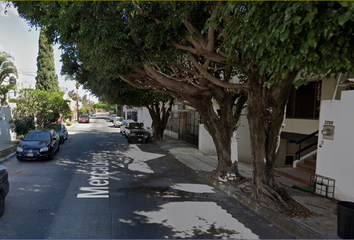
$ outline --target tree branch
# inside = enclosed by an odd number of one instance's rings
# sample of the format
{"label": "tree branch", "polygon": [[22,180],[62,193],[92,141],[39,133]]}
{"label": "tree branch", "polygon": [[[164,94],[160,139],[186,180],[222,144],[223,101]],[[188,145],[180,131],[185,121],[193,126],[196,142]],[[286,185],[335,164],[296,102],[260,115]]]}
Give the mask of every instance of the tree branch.
{"label": "tree branch", "polygon": [[203,76],[211,82],[216,85],[224,88],[235,89],[247,89],[248,87],[248,83],[242,84],[238,84],[221,81],[221,80],[215,77],[209,73],[206,69],[201,66],[200,65],[195,58],[191,53],[187,53],[188,56],[194,65],[200,72]]}

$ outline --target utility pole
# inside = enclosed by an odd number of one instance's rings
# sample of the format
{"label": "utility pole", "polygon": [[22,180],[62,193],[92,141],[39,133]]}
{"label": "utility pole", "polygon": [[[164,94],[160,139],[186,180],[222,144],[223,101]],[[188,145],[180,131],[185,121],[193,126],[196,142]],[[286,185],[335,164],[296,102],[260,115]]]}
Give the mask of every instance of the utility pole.
{"label": "utility pole", "polygon": [[77,80],[76,84],[76,88],[77,92],[76,90],[77,95],[76,99],[77,111],[77,119],[79,122],[79,105],[78,101],[79,97],[78,92],[79,87],[79,83]]}

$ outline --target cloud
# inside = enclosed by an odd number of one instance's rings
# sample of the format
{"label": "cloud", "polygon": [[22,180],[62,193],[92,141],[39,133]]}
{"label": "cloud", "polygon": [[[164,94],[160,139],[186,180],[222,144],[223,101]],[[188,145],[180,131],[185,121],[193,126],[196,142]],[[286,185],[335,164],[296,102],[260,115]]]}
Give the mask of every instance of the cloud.
{"label": "cloud", "polygon": [[[14,7],[12,3],[10,3],[10,7],[8,7],[6,8],[7,3],[3,2],[0,2],[0,17],[6,17],[15,16],[19,16],[18,13],[17,9]],[[5,15],[5,11],[6,9],[6,13]]]}

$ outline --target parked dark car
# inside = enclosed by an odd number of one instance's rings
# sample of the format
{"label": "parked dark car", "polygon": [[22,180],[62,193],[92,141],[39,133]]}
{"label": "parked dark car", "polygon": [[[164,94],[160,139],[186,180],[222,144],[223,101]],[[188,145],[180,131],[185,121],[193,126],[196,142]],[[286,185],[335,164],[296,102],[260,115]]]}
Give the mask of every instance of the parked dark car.
{"label": "parked dark car", "polygon": [[25,138],[21,138],[22,141],[19,144],[16,151],[16,156],[19,161],[24,160],[41,160],[46,159],[53,160],[55,152],[60,151],[60,136],[52,129],[49,130],[40,130],[30,131]]}
{"label": "parked dark car", "polygon": [[151,130],[145,129],[145,128],[143,123],[135,122],[131,122],[133,123],[128,123],[130,124],[126,126],[125,129],[126,136],[128,143],[132,143],[134,141],[139,142],[143,142],[147,143],[150,142],[152,135],[150,131]]}
{"label": "parked dark car", "polygon": [[90,119],[88,115],[89,114],[84,114],[80,115],[79,119],[79,123],[89,123],[90,122],[89,118]]}
{"label": "parked dark car", "polygon": [[68,137],[68,131],[65,125],[66,124],[51,124],[46,128],[51,129],[53,129],[59,134],[60,138],[60,144],[63,144],[66,139],[67,141]]}
{"label": "parked dark car", "polygon": [[0,167],[0,219],[3,214],[5,206],[5,198],[7,195],[9,191],[8,171],[5,167],[1,166]]}

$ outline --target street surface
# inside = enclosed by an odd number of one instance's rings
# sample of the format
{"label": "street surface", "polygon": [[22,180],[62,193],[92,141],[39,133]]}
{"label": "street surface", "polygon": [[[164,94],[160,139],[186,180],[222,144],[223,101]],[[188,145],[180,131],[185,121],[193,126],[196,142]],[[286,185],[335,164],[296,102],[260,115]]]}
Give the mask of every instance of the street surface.
{"label": "street surface", "polygon": [[61,147],[52,161],[28,161],[20,162],[14,157],[2,164],[9,169],[10,192],[6,199],[5,213],[0,220],[0,239],[26,238],[45,239],[51,238],[72,239],[76,238],[87,239],[156,238],[242,238],[255,239],[294,238],[248,210],[226,194],[208,185],[191,170],[153,144],[128,144],[126,140],[107,118],[99,115],[86,124],[77,124],[69,129],[69,138]]}

